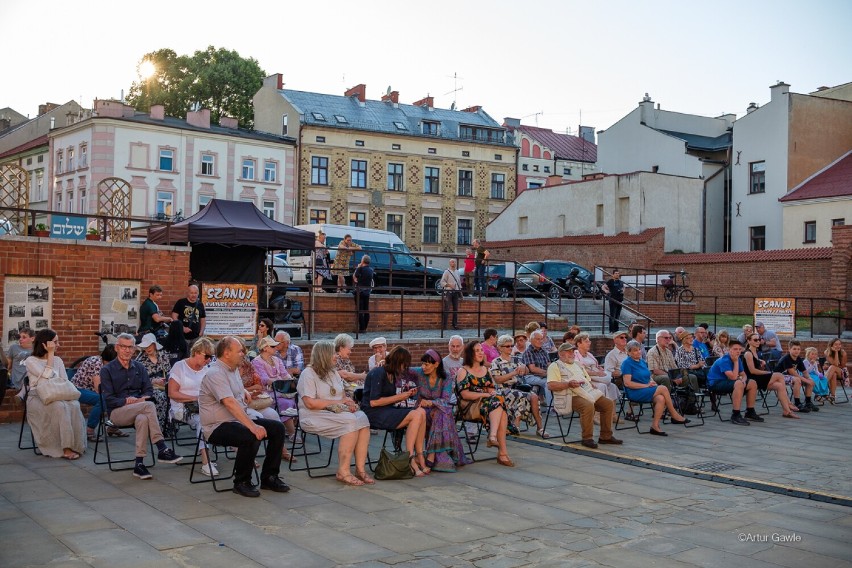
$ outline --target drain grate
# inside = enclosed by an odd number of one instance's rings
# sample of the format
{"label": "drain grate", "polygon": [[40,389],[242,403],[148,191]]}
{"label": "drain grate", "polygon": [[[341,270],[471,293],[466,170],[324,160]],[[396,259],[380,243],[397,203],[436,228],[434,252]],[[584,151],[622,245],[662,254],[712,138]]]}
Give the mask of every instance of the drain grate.
{"label": "drain grate", "polygon": [[731,470],[740,467],[736,464],[729,464],[721,462],[712,462],[702,462],[686,466],[687,468],[713,473]]}

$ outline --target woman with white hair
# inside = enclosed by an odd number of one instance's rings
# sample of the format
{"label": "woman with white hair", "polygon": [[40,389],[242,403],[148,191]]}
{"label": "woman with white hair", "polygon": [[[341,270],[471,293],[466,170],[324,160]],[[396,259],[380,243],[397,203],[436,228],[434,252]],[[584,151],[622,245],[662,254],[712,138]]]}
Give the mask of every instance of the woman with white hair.
{"label": "woman with white hair", "polygon": [[586,371],[590,378],[594,387],[615,403],[620,399],[620,392],[617,386],[613,383],[611,374],[607,371],[598,362],[595,356],[590,352],[591,344],[591,339],[589,333],[585,332],[580,332],[574,338],[576,362],[582,366]]}
{"label": "woman with white hair", "polygon": [[521,420],[529,422],[531,416],[535,420],[537,434],[545,440],[551,437],[544,429],[540,411],[540,404],[539,397],[530,392],[519,389],[519,378],[527,374],[528,370],[526,366],[519,362],[519,357],[513,357],[511,353],[514,345],[514,339],[509,335],[501,335],[497,340],[498,357],[492,360],[490,367],[490,373],[495,383],[497,394],[504,396],[509,417],[508,425],[511,434],[517,434],[519,425]]}
{"label": "woman with white hair", "polygon": [[651,377],[651,372],[647,364],[641,357],[641,344],[636,341],[631,341],[625,346],[629,357],[621,364],[622,375],[626,399],[632,402],[651,403],[653,407],[653,414],[650,434],[658,436],[667,436],[667,433],[661,430],[660,423],[664,410],[667,409],[671,417],[671,424],[686,424],[691,421],[683,417],[675,408],[668,390],[665,386],[656,384]]}
{"label": "woman with white hair", "polygon": [[344,382],[352,384],[363,385],[367,374],[366,372],[357,372],[354,365],[350,359],[351,352],[354,345],[354,340],[349,334],[341,333],[336,336],[333,343],[334,349],[334,364],[336,370]]}

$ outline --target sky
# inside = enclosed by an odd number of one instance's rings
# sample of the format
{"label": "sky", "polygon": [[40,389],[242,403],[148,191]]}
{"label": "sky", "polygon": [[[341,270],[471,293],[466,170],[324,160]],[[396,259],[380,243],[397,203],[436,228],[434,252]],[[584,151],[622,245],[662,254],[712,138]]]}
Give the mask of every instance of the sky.
{"label": "sky", "polygon": [[209,0],[204,3],[154,0],[138,3],[91,0],[84,2],[3,0],[0,4],[0,108],[7,107],[34,118],[40,103],[77,101],[90,108],[95,98],[120,98],[137,78],[137,65],[145,54],[165,47],[185,55],[212,45],[255,58],[266,73],[283,73],[285,88],[342,95],[346,88],[365,82],[369,99],[379,99],[389,87],[400,92],[400,102],[410,103],[432,94],[438,108],[480,106],[499,123],[506,117],[522,118],[522,123],[576,134],[579,123],[603,131],[635,108],[646,92],[665,110],[708,116],[734,113],[741,117],[750,102],[765,104],[770,98],[769,86],[782,79],[801,94],[852,81],[852,0],[718,0],[714,2],[651,0],[643,3],[618,0],[467,0],[418,2],[402,0],[313,0],[309,3]]}

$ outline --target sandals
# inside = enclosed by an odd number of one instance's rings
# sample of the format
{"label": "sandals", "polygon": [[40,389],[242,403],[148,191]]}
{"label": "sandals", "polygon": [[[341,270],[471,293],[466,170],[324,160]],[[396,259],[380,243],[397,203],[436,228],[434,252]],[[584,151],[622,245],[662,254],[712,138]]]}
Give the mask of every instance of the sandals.
{"label": "sandals", "polygon": [[[431,473],[431,469],[428,465],[424,465],[421,470],[425,475],[429,475]],[[424,460],[424,463],[428,464],[425,459],[425,455],[422,451],[421,453],[417,455],[422,456],[423,456]]]}
{"label": "sandals", "polygon": [[297,458],[293,456],[285,449],[283,449],[282,454],[282,460],[290,463],[294,463],[297,462]]}
{"label": "sandals", "polygon": [[71,453],[69,454],[63,454],[62,459],[66,459],[67,460],[72,461],[80,459],[81,455],[77,452],[71,451]]}
{"label": "sandals", "polygon": [[424,477],[426,474],[421,470],[416,462],[417,455],[415,454],[410,456],[409,462],[409,466],[414,474],[415,477]]}
{"label": "sandals", "polygon": [[540,437],[544,439],[548,439],[552,436],[542,428],[541,429],[537,429],[537,435]]}
{"label": "sandals", "polygon": [[334,476],[338,481],[346,485],[355,486],[363,486],[364,482],[356,477],[350,474],[343,476],[338,473]]}
{"label": "sandals", "polygon": [[509,467],[515,467],[515,463],[505,454],[501,454],[497,456],[497,463],[504,466]]}
{"label": "sandals", "polygon": [[494,436],[490,436],[487,440],[487,444],[486,442],[487,447],[495,447],[499,446],[499,444],[498,439]]}
{"label": "sandals", "polygon": [[355,476],[359,479],[365,484],[370,485],[375,484],[375,480],[364,471],[356,471]]}
{"label": "sandals", "polygon": [[129,435],[120,429],[115,427],[107,428],[107,435],[110,437],[117,437],[121,438],[125,437],[129,437]]}
{"label": "sandals", "polygon": [[93,431],[91,432],[87,432],[87,441],[91,443],[95,443],[100,441],[100,436],[97,432]]}

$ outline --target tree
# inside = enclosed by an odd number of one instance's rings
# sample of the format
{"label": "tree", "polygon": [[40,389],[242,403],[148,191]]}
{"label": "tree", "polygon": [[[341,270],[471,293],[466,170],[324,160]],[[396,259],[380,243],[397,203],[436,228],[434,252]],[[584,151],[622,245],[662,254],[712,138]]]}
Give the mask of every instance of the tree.
{"label": "tree", "polygon": [[[237,118],[241,127],[251,128],[253,124],[252,96],[259,90],[266,74],[254,58],[243,58],[237,52],[211,46],[205,50],[195,52],[192,56],[178,55],[171,49],[161,49],[144,55],[137,67],[138,80],[131,85],[127,99],[138,111],[149,112],[151,105],[162,104],[168,116],[182,117],[193,108],[208,108],[211,112],[211,121],[216,122],[223,116],[231,116]],[[142,70],[153,64],[153,74],[144,78]]]}

